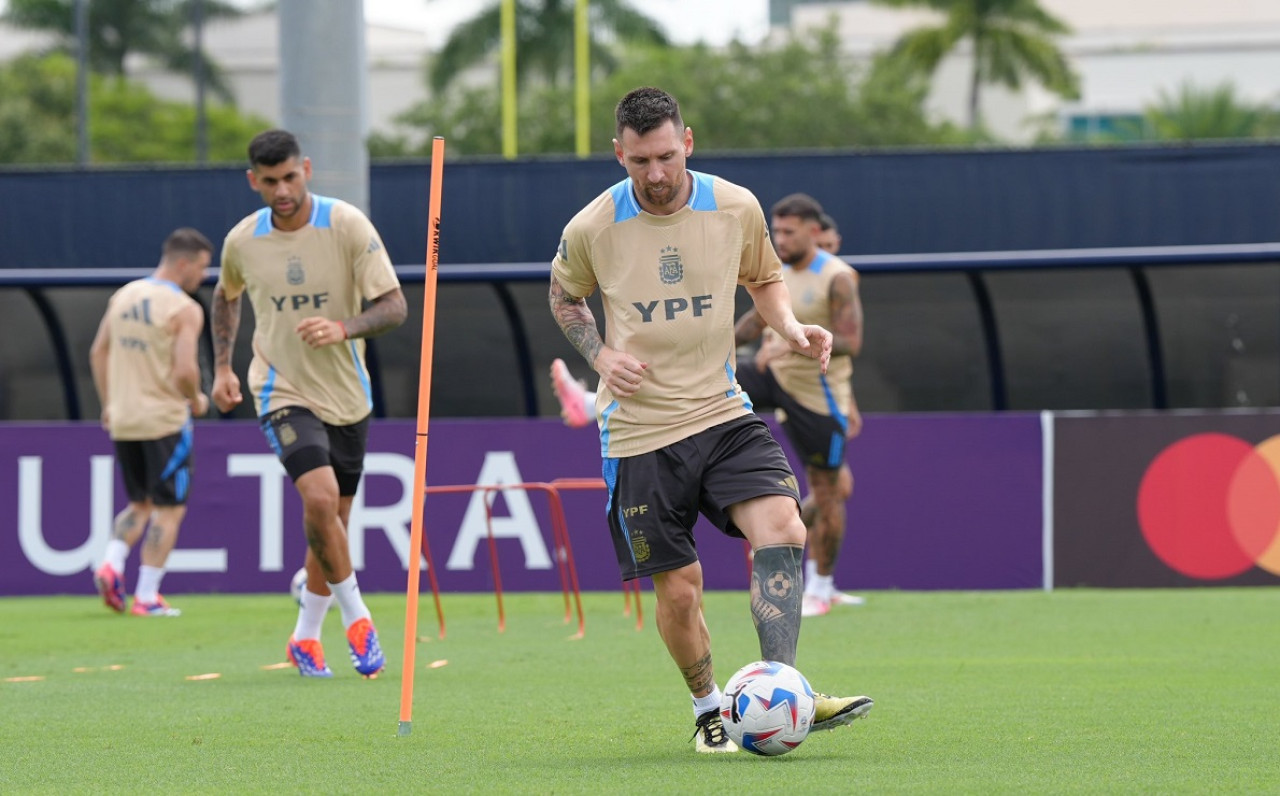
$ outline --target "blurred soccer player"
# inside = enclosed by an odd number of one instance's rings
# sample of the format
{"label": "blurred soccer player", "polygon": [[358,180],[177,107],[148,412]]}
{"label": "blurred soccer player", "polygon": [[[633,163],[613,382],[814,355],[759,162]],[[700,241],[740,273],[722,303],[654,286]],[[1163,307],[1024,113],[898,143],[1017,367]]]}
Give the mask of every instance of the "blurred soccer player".
{"label": "blurred soccer player", "polygon": [[[686,160],[693,150],[693,131],[683,124],[676,99],[656,88],[639,88],[625,95],[616,107],[615,156],[629,177],[598,196],[568,223],[552,266],[549,301],[559,327],[600,377],[598,404],[604,478],[609,487],[608,518],[623,579],[653,577],[657,627],[693,698],[696,749],[701,752],[734,752],[719,715],[721,695],[713,671],[710,635],[701,610],[703,575],[691,532],[699,511],[728,535],[745,538],[754,550],[749,603],[763,658],[794,665],[801,621],[802,555],[805,536],[795,478],[782,451],[735,382],[733,326],[735,289],[744,284],[758,311],[790,346],[825,369],[832,337],[825,329],[796,321],[758,201],[749,191],[714,176],[686,170]],[[818,696],[814,729],[826,729],[853,721],[872,707],[870,698]],[[585,297],[599,288],[607,316],[606,340],[601,338]]]}
{"label": "blurred soccer player", "polygon": [[824,211],[820,216],[819,223],[819,231],[815,238],[816,247],[834,255],[839,255],[842,242],[842,238],[835,220]]}
{"label": "blurred soccer player", "polygon": [[403,324],[408,310],[394,270],[376,229],[359,209],[343,201],[309,193],[311,162],[301,152],[297,139],[285,130],[268,130],[250,142],[248,181],[267,206],[240,221],[228,234],[223,245],[220,276],[212,303],[215,372],[213,400],[224,413],[241,402],[241,387],[230,360],[240,323],[241,296],[247,293],[254,312],[253,358],[247,375],[261,429],[302,497],[308,584],[286,651],[302,676],[330,677],[320,640],[323,618],[336,596],[354,668],[363,676],[375,676],[386,663],[369,610],[361,596],[348,549],[346,527],[363,468],[372,398],[364,359],[365,341]]}
{"label": "blurred soccer player", "polygon": [[822,209],[817,201],[805,194],[791,194],[772,207],[772,235],[797,319],[833,330],[832,358],[825,373],[809,358],[795,355],[767,326],[758,312],[750,309],[737,322],[734,335],[738,344],[761,340],[754,361],[739,367],[739,382],[758,408],[776,408],[780,423],[804,465],[810,491],[802,505],[802,517],[809,530],[809,552],[802,612],[806,617],[827,614],[834,602],[861,603],[861,598],[836,592],[833,579],[835,562],[845,534],[847,501],[852,492],[853,479],[845,460],[845,441],[860,432],[861,420],[854,403],[851,382],[853,357],[861,351],[863,324],[857,273],[840,259],[817,246]]}
{"label": "blurred soccer player", "polygon": [[166,237],[158,266],[149,277],[129,282],[112,295],[90,348],[91,371],[102,408],[101,423],[112,439],[129,503],[115,518],[103,561],[94,573],[95,584],[106,606],[117,612],[125,612],[125,562],[132,547],[146,532],[131,613],[140,616],[178,616],[181,611],[171,607],[159,592],[169,554],[175,544],[186,511],[192,467],[193,417],[207,413],[209,400],[201,391],[197,344],[205,320],[202,306],[190,296],[203,282],[213,249],[209,240],[195,229],[179,228]]}

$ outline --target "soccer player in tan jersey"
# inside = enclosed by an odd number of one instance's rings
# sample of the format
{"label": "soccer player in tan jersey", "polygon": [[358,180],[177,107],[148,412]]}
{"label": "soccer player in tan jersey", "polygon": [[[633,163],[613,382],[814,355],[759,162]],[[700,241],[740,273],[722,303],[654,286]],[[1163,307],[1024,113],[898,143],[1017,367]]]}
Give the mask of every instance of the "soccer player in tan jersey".
{"label": "soccer player in tan jersey", "polygon": [[[839,255],[842,247],[842,236],[834,219],[824,211],[819,222],[819,232],[815,240],[817,247],[833,255]],[[862,429],[862,419],[858,408],[856,394],[850,393],[851,402],[848,420],[848,439],[856,437]],[[837,487],[846,502],[853,493],[853,480],[851,470],[846,466],[841,468]],[[843,592],[832,582],[833,604],[860,605],[865,603],[864,598]],[[815,560],[811,555],[806,561],[806,586],[807,594],[812,579],[817,573]],[[802,516],[811,531],[816,517],[816,506],[810,500],[807,514],[802,505]],[[830,564],[834,568],[834,559]]]}
{"label": "soccer player in tan jersey", "polygon": [[240,381],[232,367],[231,355],[239,326],[241,297],[248,294],[256,322],[248,381],[263,432],[302,498],[308,578],[294,631],[287,644],[287,656],[304,677],[331,677],[319,638],[324,618],[334,599],[339,605],[353,665],[362,676],[374,677],[386,663],[369,610],[361,596],[349,554],[346,527],[363,468],[372,398],[364,357],[365,340],[400,326],[408,308],[393,267],[377,232],[363,213],[346,202],[308,192],[312,164],[301,152],[297,139],[285,130],[268,130],[250,142],[248,180],[266,206],[238,223],[228,234],[223,245],[221,270],[211,306],[215,371],[212,399],[224,413],[241,402]]}
{"label": "soccer player in tan jersey", "polygon": [[[727,534],[747,539],[754,551],[749,600],[763,658],[794,665],[800,626],[801,559],[805,538],[796,481],[783,452],[735,382],[734,301],[737,285],[745,286],[759,312],[792,348],[827,366],[831,337],[825,329],[796,321],[758,201],[749,191],[718,178],[685,169],[693,147],[693,130],[684,126],[675,98],[648,86],[628,93],[616,106],[615,156],[629,176],[586,206],[567,225],[552,265],[549,301],[559,327],[600,377],[597,403],[610,526],[622,578],[653,577],[658,631],[693,697],[698,752],[735,752],[719,718],[721,695],[714,676],[710,635],[701,610],[703,576],[691,532],[699,511]],[[872,707],[869,697],[835,698],[819,694],[814,730],[850,723]],[[606,314],[606,339],[601,339],[585,297],[599,289]]]}
{"label": "soccer player in tan jersey", "polygon": [[827,372],[821,372],[809,359],[793,355],[784,343],[766,331],[764,320],[753,309],[744,314],[735,325],[735,337],[738,345],[762,340],[754,361],[739,367],[740,384],[752,397],[758,409],[773,408],[804,465],[810,491],[802,505],[802,516],[809,531],[809,548],[802,613],[805,617],[827,614],[834,602],[861,603],[861,598],[836,592],[833,579],[834,565],[845,534],[846,503],[852,491],[852,475],[845,461],[845,442],[858,433],[862,424],[851,391],[852,359],[861,351],[863,326],[856,270],[817,245],[823,212],[820,204],[807,194],[791,194],[775,204],[771,211],[773,237],[797,317],[833,330],[833,353]]}
{"label": "soccer player in tan jersey", "polygon": [[129,503],[115,518],[102,563],[95,571],[94,581],[105,604],[115,612],[125,612],[125,563],[131,547],[146,533],[131,613],[140,616],[177,616],[181,611],[171,607],[159,592],[169,554],[175,544],[186,510],[192,465],[193,417],[207,413],[209,400],[201,391],[197,344],[205,320],[202,306],[189,295],[203,283],[213,247],[206,237],[192,228],[179,228],[165,239],[159,264],[149,277],[133,281],[113,293],[90,348],[90,364],[101,407],[101,422],[113,440]]}

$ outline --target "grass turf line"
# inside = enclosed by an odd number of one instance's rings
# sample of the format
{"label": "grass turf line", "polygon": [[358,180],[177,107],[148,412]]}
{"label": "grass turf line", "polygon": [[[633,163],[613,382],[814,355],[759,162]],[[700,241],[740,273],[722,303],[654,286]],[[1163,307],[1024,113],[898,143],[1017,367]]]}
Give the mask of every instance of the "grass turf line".
{"label": "grass turf line", "polygon": [[[7,792],[199,792],[360,791],[540,793],[705,793],[709,786],[743,791],[924,793],[1273,792],[1280,788],[1274,709],[1280,702],[1280,590],[1263,588],[971,593],[871,593],[866,607],[843,607],[803,625],[798,666],[819,691],[871,694],[878,703],[868,718],[848,728],[814,735],[792,754],[770,761],[745,754],[705,757],[692,751],[692,712],[682,681],[652,627],[652,594],[645,593],[645,629],[637,633],[618,593],[585,594],[586,638],[570,641],[577,623],[564,624],[560,594],[506,595],[507,632],[499,634],[491,595],[445,595],[448,638],[437,640],[433,604],[422,601],[413,718],[413,734],[397,739],[403,635],[403,596],[367,593],[388,659],[388,673],[371,682],[352,671],[335,610],[325,625],[326,654],[336,676],[330,681],[302,680],[293,669],[262,669],[281,660],[296,613],[287,595],[173,595],[179,619],[113,616],[93,596],[0,599],[0,790]],[[744,593],[716,592],[705,599],[720,683],[759,654]],[[192,681],[187,676],[217,672],[219,679]],[[4,682],[24,675],[45,677],[36,682]]]}

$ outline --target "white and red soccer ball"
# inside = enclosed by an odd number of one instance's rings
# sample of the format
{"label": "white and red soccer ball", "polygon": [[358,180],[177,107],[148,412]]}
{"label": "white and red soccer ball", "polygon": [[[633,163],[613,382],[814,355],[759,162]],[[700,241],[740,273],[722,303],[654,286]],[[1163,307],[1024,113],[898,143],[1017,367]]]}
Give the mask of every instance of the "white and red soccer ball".
{"label": "white and red soccer ball", "polygon": [[805,677],[793,667],[776,661],[757,661],[744,666],[730,678],[724,689],[721,704],[721,716],[726,733],[740,748],[757,755],[768,756],[782,755],[796,748],[807,737],[813,722],[815,711],[814,693]]}

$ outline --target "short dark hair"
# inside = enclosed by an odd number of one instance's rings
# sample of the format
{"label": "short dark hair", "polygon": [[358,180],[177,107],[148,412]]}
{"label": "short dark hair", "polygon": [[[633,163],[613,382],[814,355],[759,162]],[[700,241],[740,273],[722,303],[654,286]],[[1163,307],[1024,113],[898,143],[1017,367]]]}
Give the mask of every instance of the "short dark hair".
{"label": "short dark hair", "polygon": [[294,134],[282,129],[272,129],[260,133],[253,138],[248,147],[248,157],[251,167],[261,166],[275,166],[291,158],[299,157],[301,153],[299,142]]}
{"label": "short dark hair", "polygon": [[616,127],[616,135],[621,138],[624,129],[630,128],[638,134],[643,135],[659,127],[669,120],[673,122],[677,131],[683,131],[684,125],[677,100],[665,91],[652,87],[640,87],[629,92],[619,101],[615,109]]}
{"label": "short dark hair", "polygon": [[820,203],[812,197],[803,193],[795,193],[785,197],[774,204],[771,210],[773,217],[796,217],[820,224],[824,211]]}
{"label": "short dark hair", "polygon": [[171,232],[162,245],[162,256],[166,259],[181,257],[186,258],[193,258],[201,252],[213,252],[213,246],[209,239],[198,230],[188,227],[182,227]]}
{"label": "short dark hair", "polygon": [[831,231],[839,233],[839,229],[837,224],[832,216],[825,212],[822,212],[819,217],[818,221],[821,231]]}

